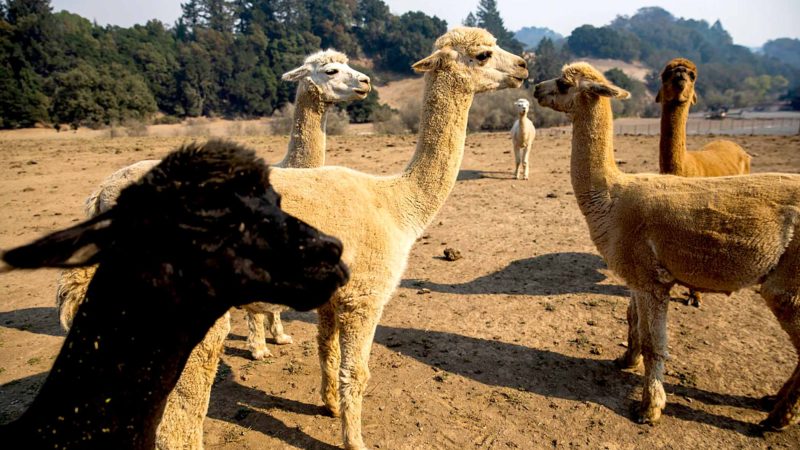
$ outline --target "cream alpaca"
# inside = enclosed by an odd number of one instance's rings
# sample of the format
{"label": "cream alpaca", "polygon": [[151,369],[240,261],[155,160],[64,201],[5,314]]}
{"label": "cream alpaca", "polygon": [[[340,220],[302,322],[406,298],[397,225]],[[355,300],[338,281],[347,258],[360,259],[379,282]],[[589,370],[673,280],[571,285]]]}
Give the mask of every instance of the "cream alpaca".
{"label": "cream alpaca", "polygon": [[529,103],[527,99],[521,98],[516,101],[514,105],[517,110],[519,117],[512,126],[511,135],[515,160],[515,178],[528,180],[529,176],[529,154],[535,138],[536,132],[535,128],[532,122],[528,117]]}
{"label": "cream alpaca", "polygon": [[[707,291],[728,292],[761,283],[761,293],[800,354],[800,202],[800,175],[762,174],[743,177],[692,178],[647,174],[630,175],[619,171],[614,161],[612,110],[609,97],[627,98],[629,94],[608,82],[597,70],[585,63],[564,66],[561,77],[538,84],[534,93],[540,104],[570,114],[573,124],[571,179],[579,206],[587,221],[591,238],[611,269],[623,279],[633,294],[629,312],[629,348],[620,361],[634,367],[644,355],[645,365],[644,391],[638,421],[655,423],[659,418],[667,400],[662,384],[665,363],[668,356],[666,325],[670,288],[676,283]],[[766,427],[781,429],[800,421],[800,367],[799,363],[790,378],[779,391],[774,408],[762,423]]]}
{"label": "cream alpaca", "polygon": [[525,61],[499,48],[494,38],[484,30],[472,28],[457,28],[438,38],[434,54],[413,65],[416,71],[425,72],[425,90],[419,140],[413,159],[401,174],[382,177],[366,174],[342,167],[324,167],[316,169],[272,169],[270,180],[282,196],[282,208],[341,238],[345,249],[343,259],[351,269],[351,281],[334,294],[330,303],[319,309],[319,330],[318,341],[322,375],[321,391],[323,402],[333,415],[341,416],[345,448],[350,449],[365,449],[361,431],[361,416],[363,396],[369,376],[368,361],[375,330],[383,310],[399,282],[412,246],[445,201],[455,183],[463,155],[468,112],[474,93],[508,87],[518,87],[527,76]]}
{"label": "cream alpaca", "polygon": [[[661,173],[683,176],[717,176],[749,174],[751,158],[738,144],[728,140],[716,140],[709,143],[699,150],[690,152],[686,148],[686,128],[690,106],[696,102],[697,98],[694,87],[697,75],[697,69],[694,63],[684,58],[675,58],[666,65],[661,74],[662,85],[655,100],[662,104],[659,164]],[[688,303],[699,307],[702,294],[690,289]]]}

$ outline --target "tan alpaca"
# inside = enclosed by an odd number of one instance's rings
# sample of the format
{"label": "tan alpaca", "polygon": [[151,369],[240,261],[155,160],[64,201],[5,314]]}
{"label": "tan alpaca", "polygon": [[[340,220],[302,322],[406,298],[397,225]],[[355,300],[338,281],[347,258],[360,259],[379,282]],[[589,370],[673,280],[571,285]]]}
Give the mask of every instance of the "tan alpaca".
{"label": "tan alpaca", "polygon": [[[666,397],[662,384],[665,364],[668,357],[666,325],[670,288],[677,283],[705,291],[730,292],[760,283],[760,292],[800,353],[800,175],[776,174],[707,178],[691,178],[650,174],[625,174],[618,170],[614,161],[613,124],[610,97],[627,98],[630,94],[608,82],[597,70],[585,63],[564,66],[561,77],[538,84],[534,93],[540,104],[569,114],[573,122],[571,180],[578,204],[587,221],[591,238],[611,269],[623,279],[632,292],[632,301],[628,312],[629,324],[628,350],[620,360],[630,366],[636,366],[643,355],[645,363],[644,391],[638,421],[656,423],[665,405]],[[762,424],[772,429],[781,429],[800,421],[800,367],[800,363],[778,393],[776,405]]]}
{"label": "tan alpaca", "polygon": [[[697,75],[697,69],[694,63],[684,58],[675,58],[667,63],[661,74],[662,85],[655,100],[662,105],[659,163],[660,173],[684,176],[717,176],[749,174],[751,158],[738,144],[728,140],[714,140],[696,151],[686,151],[686,128],[690,106],[696,103],[697,99],[694,87]],[[700,293],[690,289],[686,303],[699,307],[701,299]]]}
{"label": "tan alpaca", "polygon": [[[299,81],[293,129],[286,156],[279,164],[323,165],[325,156],[325,115],[331,105],[338,102],[363,99],[370,90],[369,77],[347,66],[346,56],[332,49],[309,55],[300,67],[283,75],[286,80]],[[210,329],[205,339],[190,356],[185,371],[167,402],[164,415],[170,419],[160,422],[157,434],[157,447],[162,450],[171,449],[203,449],[202,424],[208,408],[208,394],[214,379],[223,343],[230,329],[229,316],[225,315]],[[248,314],[248,347],[256,360],[272,356],[265,343],[264,318],[268,321],[270,331],[277,344],[292,343],[291,337],[283,333],[279,314],[285,307],[258,302],[243,306]],[[91,217],[108,210],[115,204],[121,190],[138,179],[161,161],[146,159],[119,170],[104,180],[86,201],[86,215]],[[68,330],[79,305],[85,296],[86,289],[94,273],[94,266],[63,270],[58,280],[56,301],[62,326]]]}
{"label": "tan alpaca", "polygon": [[520,98],[514,104],[519,116],[513,125],[511,131],[511,136],[515,160],[515,178],[528,180],[529,176],[529,154],[535,138],[536,131],[532,121],[528,118],[529,104],[528,99]]}

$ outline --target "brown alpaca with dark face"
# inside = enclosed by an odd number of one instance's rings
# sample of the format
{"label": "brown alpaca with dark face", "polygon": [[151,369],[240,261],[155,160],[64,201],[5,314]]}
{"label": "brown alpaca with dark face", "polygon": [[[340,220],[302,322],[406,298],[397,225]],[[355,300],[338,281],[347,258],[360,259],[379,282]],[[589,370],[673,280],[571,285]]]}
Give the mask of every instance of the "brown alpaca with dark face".
{"label": "brown alpaca with dark face", "polygon": [[697,69],[694,63],[684,58],[675,58],[668,63],[661,74],[662,86],[655,100],[662,104],[660,151],[660,173],[684,176],[720,176],[746,174],[750,173],[750,156],[736,143],[726,140],[717,140],[709,143],[697,151],[686,151],[686,127],[690,106],[696,103],[695,83],[697,76]]}
{"label": "brown alpaca with dark face", "polygon": [[[660,173],[691,177],[698,176],[719,176],[749,174],[751,157],[737,144],[728,140],[714,140],[696,151],[686,151],[686,127],[690,106],[696,103],[695,83],[697,76],[697,68],[692,61],[682,58],[675,58],[668,63],[661,73],[662,86],[655,100],[662,104],[660,151],[659,159]],[[696,306],[700,305],[701,294],[691,288],[687,302]]]}

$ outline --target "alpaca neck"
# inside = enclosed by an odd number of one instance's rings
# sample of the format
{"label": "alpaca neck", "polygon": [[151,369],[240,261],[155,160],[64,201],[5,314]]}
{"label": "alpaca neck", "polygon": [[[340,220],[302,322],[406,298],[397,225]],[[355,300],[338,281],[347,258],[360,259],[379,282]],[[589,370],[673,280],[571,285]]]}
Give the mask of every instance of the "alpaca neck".
{"label": "alpaca neck", "polygon": [[[115,276],[121,270],[136,270],[129,267],[108,268],[101,263],[61,350],[41,390],[30,407],[19,420],[0,430],[0,437],[10,434],[29,439],[34,448],[81,447],[90,436],[93,448],[153,449],[155,445],[155,432],[165,406],[168,394],[174,387],[191,351],[202,339],[205,332],[224,311],[209,311],[207,297],[201,285],[184,293],[171,286],[157,287],[153,281],[125,275]],[[191,294],[192,304],[197,306],[197,311],[188,306],[178,310],[174,295]]]}
{"label": "alpaca neck", "polygon": [[574,113],[571,161],[571,179],[574,191],[579,198],[593,197],[607,191],[621,173],[617,167],[614,158],[613,133],[613,117],[610,100],[604,97],[592,99],[584,99],[582,104],[578,105],[579,113]]}
{"label": "alpaca neck", "polygon": [[425,79],[425,89],[420,120],[419,138],[413,158],[402,174],[401,183],[405,189],[408,201],[403,208],[402,214],[419,233],[427,226],[444,203],[455,184],[463,156],[468,114],[474,94],[469,88],[469,82],[456,73],[447,71],[426,72]]}
{"label": "alpaca neck", "polygon": [[686,128],[689,111],[689,106],[688,102],[679,103],[673,102],[665,102],[662,108],[659,162],[660,166],[660,172],[668,174],[682,174],[684,168],[686,153]]}
{"label": "alpaca neck", "polygon": [[327,110],[333,104],[323,101],[319,88],[304,80],[298,88],[295,104],[295,110],[292,130],[287,153],[282,161],[277,165],[284,167],[315,168],[323,166],[325,162],[326,142],[326,128]]}
{"label": "alpaca neck", "polygon": [[528,111],[527,109],[519,113],[519,118],[518,118],[520,134],[524,135],[529,132],[528,121],[526,120],[527,118]]}

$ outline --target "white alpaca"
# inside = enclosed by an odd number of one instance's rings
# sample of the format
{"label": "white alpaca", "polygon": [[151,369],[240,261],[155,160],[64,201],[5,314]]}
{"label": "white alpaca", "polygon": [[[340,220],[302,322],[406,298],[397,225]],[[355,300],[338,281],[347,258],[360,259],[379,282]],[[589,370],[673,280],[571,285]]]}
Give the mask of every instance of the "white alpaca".
{"label": "white alpaca", "polygon": [[511,135],[515,160],[515,178],[528,180],[529,176],[529,154],[535,138],[536,131],[532,121],[528,118],[529,104],[528,99],[520,98],[514,104],[519,117],[512,126]]}
{"label": "white alpaca", "polygon": [[[370,89],[369,77],[347,66],[347,56],[331,50],[310,54],[302,66],[284,75],[284,79],[299,81],[292,134],[286,157],[277,165],[323,165],[325,156],[325,114],[334,103],[365,98]],[[205,395],[211,388],[224,341],[230,329],[229,321],[222,320],[209,331],[206,339],[191,353],[185,373],[168,399],[164,415],[171,419],[160,422],[157,437],[158,450],[176,449],[203,449],[202,424],[207,411],[209,398]],[[262,359],[272,355],[265,343],[264,320],[266,316],[272,336],[277,344],[292,343],[292,338],[283,332],[280,316],[283,306],[257,302],[241,306],[248,312],[248,347],[255,359]],[[106,211],[115,204],[121,190],[135,181],[160,162],[159,160],[145,160],[120,169],[102,182],[86,201],[86,215],[91,217]],[[56,300],[62,326],[68,330],[96,268],[89,266],[62,271],[58,280]]]}
{"label": "white alpaca", "polygon": [[[286,155],[281,162],[274,164],[273,167],[319,167],[324,164],[326,144],[325,128],[327,113],[334,104],[364,99],[371,89],[370,78],[349,66],[347,56],[331,49],[309,55],[301,66],[284,74],[282,79],[299,82],[296,97],[292,131]],[[273,356],[265,343],[264,318],[276,344],[288,344],[292,342],[292,337],[284,333],[279,313],[286,307],[264,303],[254,303],[246,306],[249,332],[247,342],[253,358],[258,360]],[[114,205],[121,190],[138,179],[161,160],[144,160],[121,169],[105,179],[86,201],[86,215],[92,217],[107,210]],[[57,303],[61,323],[65,330],[69,329],[73,316],[84,295],[85,289],[94,272],[94,267],[86,267],[62,272],[57,288]]]}

